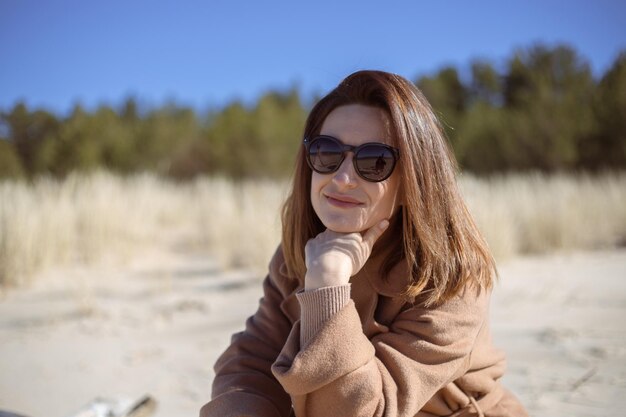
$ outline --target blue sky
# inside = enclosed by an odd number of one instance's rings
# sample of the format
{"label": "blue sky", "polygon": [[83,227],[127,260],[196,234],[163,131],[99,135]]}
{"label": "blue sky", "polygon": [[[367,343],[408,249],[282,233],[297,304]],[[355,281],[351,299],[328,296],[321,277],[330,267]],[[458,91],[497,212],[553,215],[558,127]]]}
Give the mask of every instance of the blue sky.
{"label": "blue sky", "polygon": [[110,0],[97,2],[84,0],[66,1],[0,0],[0,109],[8,109],[21,99],[32,107],[43,107],[64,114],[78,101],[91,109],[101,103],[117,105],[129,94],[150,105],[159,105],[169,100],[203,109],[209,106],[220,106],[236,98],[250,102],[269,89],[286,89],[296,84],[306,95],[327,91],[350,72],[367,67],[395,72],[414,80],[420,75],[432,73],[448,63],[463,68],[474,58],[487,58],[502,68],[515,49],[541,42],[549,46],[567,42],[589,61],[596,77],[608,68],[621,50],[626,50],[626,1],[473,1],[326,1],[246,1],[230,0],[182,1]]}

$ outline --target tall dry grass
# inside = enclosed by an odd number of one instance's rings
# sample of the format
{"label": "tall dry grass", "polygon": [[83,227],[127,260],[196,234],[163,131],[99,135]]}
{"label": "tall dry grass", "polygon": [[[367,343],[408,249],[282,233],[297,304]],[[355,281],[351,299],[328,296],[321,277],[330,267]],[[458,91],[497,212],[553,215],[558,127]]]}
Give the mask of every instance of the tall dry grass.
{"label": "tall dry grass", "polygon": [[144,247],[157,245],[205,251],[225,267],[242,267],[266,265],[280,238],[279,210],[285,186],[275,182],[253,181],[238,183],[222,178],[203,178],[190,183],[178,184],[150,174],[139,175],[126,178],[103,172],[84,176],[73,174],[63,181],[41,178],[30,184],[19,182],[0,182],[0,284],[19,285],[27,283],[39,271],[56,264],[97,261],[104,255],[122,260],[133,256]]}
{"label": "tall dry grass", "polygon": [[591,249],[620,246],[626,243],[626,172],[611,172],[598,175],[574,174],[543,175],[539,174],[513,174],[481,179],[470,176],[462,176],[459,182],[468,205],[498,261],[518,254],[543,253],[556,250]]}
{"label": "tall dry grass", "polygon": [[[146,247],[156,245],[185,246],[204,251],[226,267],[252,267],[264,269],[280,238],[279,208],[286,194],[287,184],[259,181],[234,182],[223,178],[203,178],[190,183],[179,184],[147,174],[125,178],[101,172],[86,176],[72,175],[63,181],[41,178],[30,184],[15,182],[0,182],[0,285],[19,285],[27,283],[42,269],[65,262],[93,262],[105,255],[127,258]],[[589,249],[616,245],[624,242],[626,233],[626,173],[609,173],[598,176],[578,175],[509,175],[487,179],[461,176],[460,184],[469,206],[498,260],[519,254],[574,248]]]}

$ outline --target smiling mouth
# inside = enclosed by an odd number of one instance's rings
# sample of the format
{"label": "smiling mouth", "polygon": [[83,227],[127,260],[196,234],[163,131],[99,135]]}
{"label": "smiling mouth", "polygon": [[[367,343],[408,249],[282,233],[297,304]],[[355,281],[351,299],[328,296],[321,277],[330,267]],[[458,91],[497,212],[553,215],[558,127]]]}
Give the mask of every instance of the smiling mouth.
{"label": "smiling mouth", "polygon": [[360,206],[362,203],[356,200],[350,198],[346,198],[337,196],[332,197],[334,196],[325,195],[326,198],[329,203],[330,204],[337,207],[344,208],[350,208],[358,206]]}

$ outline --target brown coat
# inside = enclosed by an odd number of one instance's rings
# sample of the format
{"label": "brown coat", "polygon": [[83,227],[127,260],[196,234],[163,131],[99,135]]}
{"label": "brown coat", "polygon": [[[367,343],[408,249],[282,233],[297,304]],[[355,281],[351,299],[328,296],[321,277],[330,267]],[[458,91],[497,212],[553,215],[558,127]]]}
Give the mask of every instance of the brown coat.
{"label": "brown coat", "polygon": [[[407,282],[406,268],[399,265],[391,273],[387,283],[379,278],[377,260],[370,260],[363,269],[350,280],[351,288],[331,294],[322,290],[319,295],[312,295],[319,311],[334,303],[340,307],[313,323],[305,323],[306,304],[300,304],[302,282],[287,276],[280,247],[271,261],[269,274],[264,283],[264,293],[257,312],[247,320],[245,331],[233,335],[231,344],[215,364],[212,400],[201,409],[201,417],[258,416],[268,417],[291,416],[440,416],[527,416],[523,406],[497,382],[505,370],[505,356],[492,346],[488,321],[489,292],[469,290],[436,308],[426,308],[419,302],[409,303],[399,296]],[[300,326],[316,328],[311,336],[301,337]],[[351,299],[341,302],[341,293],[347,294]]]}

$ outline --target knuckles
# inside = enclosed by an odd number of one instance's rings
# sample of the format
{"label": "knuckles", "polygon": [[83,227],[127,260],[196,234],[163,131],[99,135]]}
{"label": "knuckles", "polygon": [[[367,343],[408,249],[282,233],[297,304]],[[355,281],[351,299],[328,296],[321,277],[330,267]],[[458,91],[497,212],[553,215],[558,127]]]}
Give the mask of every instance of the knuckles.
{"label": "knuckles", "polygon": [[346,234],[327,230],[308,240],[305,246],[305,253],[307,269],[312,268],[316,269],[320,268],[326,271],[344,271],[347,267],[353,270],[351,275],[359,271],[370,256],[370,246],[368,242],[361,233],[357,232]]}

